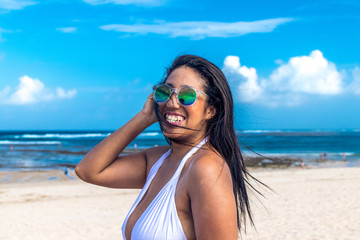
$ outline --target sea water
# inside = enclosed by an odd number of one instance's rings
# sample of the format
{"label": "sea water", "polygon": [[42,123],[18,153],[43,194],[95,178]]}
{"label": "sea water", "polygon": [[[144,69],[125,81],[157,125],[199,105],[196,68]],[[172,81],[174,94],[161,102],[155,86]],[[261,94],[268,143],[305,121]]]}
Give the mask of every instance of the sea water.
{"label": "sea water", "polygon": [[[246,130],[237,132],[240,146],[245,156],[255,156],[258,154],[271,157],[286,157],[302,159],[306,165],[318,165],[325,160],[341,163],[341,166],[351,167],[354,166],[360,166],[360,130],[339,130],[335,131],[313,130]],[[97,144],[112,133],[112,131],[0,131],[0,170],[4,171],[15,170],[55,169],[68,168],[73,168],[85,155],[90,150]],[[145,131],[129,144],[126,150],[139,150],[168,144],[160,131]]]}

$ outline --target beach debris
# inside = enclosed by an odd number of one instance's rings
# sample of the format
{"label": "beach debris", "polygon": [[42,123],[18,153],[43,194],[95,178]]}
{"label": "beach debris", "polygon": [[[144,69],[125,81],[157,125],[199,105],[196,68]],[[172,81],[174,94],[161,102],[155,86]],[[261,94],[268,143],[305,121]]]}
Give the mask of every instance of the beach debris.
{"label": "beach debris", "polygon": [[246,166],[249,167],[262,167],[267,168],[265,167],[282,168],[287,168],[292,166],[296,163],[300,163],[301,164],[302,159],[298,158],[282,157],[276,157],[272,158],[263,156],[262,157],[258,156],[260,157],[244,157],[244,161]]}

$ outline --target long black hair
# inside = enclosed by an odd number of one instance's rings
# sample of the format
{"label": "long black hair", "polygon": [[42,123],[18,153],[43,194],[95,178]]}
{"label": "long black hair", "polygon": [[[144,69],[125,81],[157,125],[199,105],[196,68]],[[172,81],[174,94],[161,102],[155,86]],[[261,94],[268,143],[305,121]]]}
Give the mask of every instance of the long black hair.
{"label": "long black hair", "polygon": [[[164,83],[172,72],[176,69],[183,66],[191,68],[204,80],[205,84],[204,88],[207,95],[207,105],[215,107],[216,113],[211,119],[207,121],[206,134],[212,147],[219,153],[226,162],[231,172],[233,187],[233,191],[235,198],[237,209],[237,224],[239,231],[243,225],[246,231],[246,219],[249,218],[251,225],[255,226],[250,207],[247,187],[254,189],[249,182],[249,178],[257,180],[250,175],[246,169],[241,151],[239,146],[237,137],[234,126],[234,107],[232,94],[227,80],[223,73],[216,65],[201,57],[192,55],[183,55],[176,58],[170,67],[167,69],[165,78],[163,80]],[[157,104],[155,103],[155,109],[160,124],[160,128],[164,131],[163,125],[167,123],[159,113]],[[171,143],[169,139],[166,140]]]}

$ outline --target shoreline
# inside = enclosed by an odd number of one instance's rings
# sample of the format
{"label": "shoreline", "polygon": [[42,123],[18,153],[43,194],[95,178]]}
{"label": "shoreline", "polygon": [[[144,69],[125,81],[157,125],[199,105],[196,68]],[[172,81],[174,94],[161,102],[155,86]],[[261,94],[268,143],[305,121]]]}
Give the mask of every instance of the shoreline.
{"label": "shoreline", "polygon": [[[299,157],[279,156],[247,156],[245,155],[243,156],[245,164],[248,169],[256,170],[267,169],[276,169],[299,168],[325,168],[360,167],[360,160],[353,161],[343,160],[338,160],[327,158],[305,159]],[[46,167],[27,167],[12,167],[6,168],[6,166],[0,164],[0,182],[7,181],[3,174],[8,172],[9,174],[19,172],[22,174],[36,172],[63,172],[67,171],[70,172],[75,170],[76,164],[70,164],[62,163],[54,164],[54,162],[52,166]],[[55,180],[53,178],[58,178],[63,179],[64,177],[60,174],[56,174],[56,176],[48,176],[50,177],[54,177],[48,180]],[[67,176],[68,178],[72,178],[75,174]],[[130,151],[138,152],[139,149]],[[127,154],[131,152],[126,152]]]}
{"label": "shoreline", "polygon": [[[74,168],[70,167],[61,167],[63,168],[49,169],[45,168],[41,169],[6,169],[0,170],[0,186],[9,183],[9,184],[16,183],[41,182],[48,182],[71,181],[81,181],[76,175]],[[263,163],[257,159],[254,160],[255,164],[251,165],[247,165],[248,171],[254,173],[260,172],[277,171],[293,171],[300,170],[317,169],[348,168],[360,168],[360,166],[346,166],[347,162],[339,161],[325,161],[320,164],[316,166],[311,165],[307,165],[301,166],[300,164],[294,165],[287,165],[282,162],[274,163]]]}
{"label": "shoreline", "polygon": [[45,182],[74,181],[80,180],[76,175],[74,170],[68,170],[67,174],[66,175],[64,171],[60,170],[48,169],[50,170],[40,170],[18,171],[0,171],[0,186],[5,184],[20,183]]}

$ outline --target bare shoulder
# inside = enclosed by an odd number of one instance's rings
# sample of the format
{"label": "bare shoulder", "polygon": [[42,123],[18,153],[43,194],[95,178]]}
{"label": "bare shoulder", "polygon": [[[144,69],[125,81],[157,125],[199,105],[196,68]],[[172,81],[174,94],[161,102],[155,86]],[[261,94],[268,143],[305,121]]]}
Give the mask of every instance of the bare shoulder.
{"label": "bare shoulder", "polygon": [[145,156],[148,167],[148,169],[152,167],[159,158],[170,149],[170,146],[168,145],[163,145],[165,146],[152,147],[145,150],[144,151]]}
{"label": "bare shoulder", "polygon": [[194,188],[203,187],[207,188],[212,186],[215,184],[226,185],[232,188],[231,172],[226,162],[222,156],[215,151],[207,149],[202,149],[194,158],[189,167],[189,177],[190,182],[195,183],[190,185],[190,186]]}
{"label": "bare shoulder", "polygon": [[145,155],[147,156],[145,157],[150,157],[158,155],[161,155],[168,151],[170,148],[170,146],[168,145],[163,145],[165,146],[152,147],[144,150]]}

